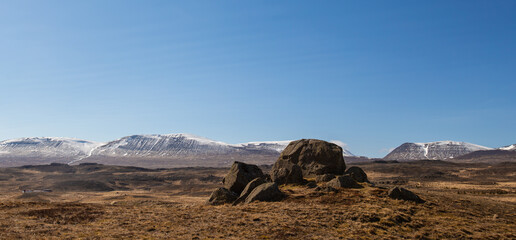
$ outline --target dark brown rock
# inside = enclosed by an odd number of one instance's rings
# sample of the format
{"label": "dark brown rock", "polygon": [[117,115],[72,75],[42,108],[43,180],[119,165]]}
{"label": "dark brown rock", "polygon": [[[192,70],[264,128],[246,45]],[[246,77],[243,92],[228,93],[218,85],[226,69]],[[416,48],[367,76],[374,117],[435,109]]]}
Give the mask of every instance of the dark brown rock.
{"label": "dark brown rock", "polygon": [[345,172],[345,174],[347,174],[351,176],[355,181],[360,182],[369,182],[367,175],[360,167],[353,166],[353,167],[348,168]]}
{"label": "dark brown rock", "polygon": [[388,191],[388,195],[389,197],[394,199],[412,201],[418,203],[424,203],[425,201],[419,197],[419,196],[412,192],[404,188],[400,187],[394,187]]}
{"label": "dark brown rock", "polygon": [[244,201],[255,188],[260,185],[267,182],[267,181],[266,177],[259,177],[261,178],[257,178],[248,183],[238,198],[234,203],[234,205]]}
{"label": "dark brown rock", "polygon": [[207,203],[213,205],[219,205],[227,203],[231,203],[235,201],[238,197],[239,196],[235,193],[225,188],[219,188],[213,192],[212,193]]}
{"label": "dark brown rock", "polygon": [[316,175],[329,174],[327,173],[339,175],[343,174],[345,169],[345,165],[341,146],[321,140],[311,139],[301,139],[290,143],[281,154],[279,158],[273,167],[273,171],[278,169],[283,166],[288,166],[288,163],[300,166],[304,177],[315,177]]}
{"label": "dark brown rock", "polygon": [[291,163],[286,161],[280,161],[278,160],[274,165],[271,171],[271,177],[273,181],[279,184],[285,184],[289,183],[300,184],[304,182],[302,171],[300,166]]}
{"label": "dark brown rock", "polygon": [[243,190],[249,182],[256,178],[263,177],[264,175],[260,168],[256,165],[248,164],[240,162],[234,162],[229,171],[223,180],[224,187],[231,191],[236,193],[239,195]]}
{"label": "dark brown rock", "polygon": [[285,196],[285,194],[280,191],[277,184],[275,183],[264,183],[255,188],[249,195],[244,202],[249,203],[255,201],[266,201],[268,202],[273,201],[278,201],[282,200]]}
{"label": "dark brown rock", "polygon": [[316,178],[316,182],[319,183],[323,182],[327,182],[335,178],[335,175],[333,174],[325,174],[321,175],[317,175]]}
{"label": "dark brown rock", "polygon": [[355,181],[350,175],[344,175],[342,176],[338,176],[332,180],[326,183],[326,186],[332,187],[337,189],[340,188],[363,188],[363,186],[362,186]]}

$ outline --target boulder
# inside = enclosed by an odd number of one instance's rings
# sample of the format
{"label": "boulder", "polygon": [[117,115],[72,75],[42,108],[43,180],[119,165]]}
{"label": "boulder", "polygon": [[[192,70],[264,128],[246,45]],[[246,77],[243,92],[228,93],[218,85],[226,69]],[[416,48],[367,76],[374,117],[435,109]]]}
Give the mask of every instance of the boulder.
{"label": "boulder", "polygon": [[321,175],[317,175],[316,178],[316,182],[319,183],[323,182],[327,182],[335,178],[335,175],[333,174],[325,174]]}
{"label": "boulder", "polygon": [[238,197],[239,196],[235,193],[225,188],[219,188],[213,192],[212,193],[207,203],[213,205],[219,205],[227,203],[231,203],[235,201]]}
{"label": "boulder", "polygon": [[258,186],[251,192],[247,198],[246,197],[245,203],[249,203],[255,201],[268,201],[266,202],[274,201],[278,201],[282,200],[285,196],[279,189],[277,184],[275,183],[265,183]]}
{"label": "boulder", "polygon": [[391,198],[399,200],[403,200],[412,201],[418,203],[424,203],[425,201],[419,197],[419,196],[412,192],[404,188],[400,187],[394,187],[388,191],[388,196]]}
{"label": "boulder", "polygon": [[355,181],[350,175],[345,175],[341,176],[338,176],[332,180],[326,183],[327,188],[328,187],[332,187],[337,189],[340,188],[363,188],[363,186],[362,186]]}
{"label": "boulder", "polygon": [[261,178],[257,178],[248,183],[238,198],[234,203],[234,205],[244,201],[255,188],[260,185],[267,182],[267,181],[266,177],[259,177]]}
{"label": "boulder", "polygon": [[346,167],[345,166],[342,150],[342,148],[335,144],[320,140],[312,139],[301,139],[290,143],[283,151],[273,167],[272,171],[279,171],[279,168],[291,165],[296,165],[301,167],[302,175],[305,177],[315,177],[316,175],[329,174],[327,173],[339,175],[343,174]]}
{"label": "boulder", "polygon": [[300,166],[284,161],[277,161],[274,165],[271,171],[271,179],[275,182],[279,184],[285,184],[289,183],[300,184],[304,182],[302,171]]}
{"label": "boulder", "polygon": [[345,174],[347,174],[351,176],[355,181],[360,182],[369,182],[367,175],[360,167],[353,166],[353,167],[348,168],[345,172]]}
{"label": "boulder", "polygon": [[264,175],[260,168],[256,165],[248,164],[235,161],[229,171],[223,180],[224,187],[231,191],[236,193],[239,195],[244,189],[249,182],[256,178],[263,177]]}

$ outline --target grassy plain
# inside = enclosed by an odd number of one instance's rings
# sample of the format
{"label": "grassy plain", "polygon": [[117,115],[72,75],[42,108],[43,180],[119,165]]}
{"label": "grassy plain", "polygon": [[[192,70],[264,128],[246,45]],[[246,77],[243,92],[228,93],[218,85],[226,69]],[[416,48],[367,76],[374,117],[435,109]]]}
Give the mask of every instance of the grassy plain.
{"label": "grassy plain", "polygon": [[[19,238],[28,239],[109,239],[130,238],[153,239],[404,239],[516,239],[516,163],[478,164],[466,164],[435,161],[425,161],[414,163],[358,163],[368,174],[372,184],[364,184],[365,188],[344,190],[334,193],[319,192],[305,186],[282,186],[282,190],[288,194],[288,198],[281,202],[215,206],[204,205],[210,192],[221,185],[220,181],[227,170],[223,168],[192,168],[151,170],[140,168],[93,165],[68,166],[60,165],[0,169],[0,238],[7,239]],[[387,198],[387,187],[401,185],[419,194],[427,203],[420,204]],[[52,192],[21,193],[22,189],[51,189]]]}

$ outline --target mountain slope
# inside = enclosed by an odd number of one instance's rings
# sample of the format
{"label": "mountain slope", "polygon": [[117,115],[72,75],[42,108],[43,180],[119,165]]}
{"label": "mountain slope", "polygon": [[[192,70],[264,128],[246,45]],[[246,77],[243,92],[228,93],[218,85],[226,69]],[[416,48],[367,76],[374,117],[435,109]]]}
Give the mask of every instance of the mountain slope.
{"label": "mountain slope", "polygon": [[93,162],[116,165],[128,165],[146,167],[188,167],[195,166],[218,167],[226,167],[234,161],[240,161],[257,164],[272,164],[290,141],[264,142],[256,142],[240,144],[228,144],[189,134],[167,134],[165,135],[136,135],[125,137],[108,143],[94,149],[91,156],[82,160],[81,162]]}
{"label": "mountain slope", "polygon": [[62,163],[66,163],[70,161],[83,159],[91,155],[93,150],[103,144],[100,143],[77,139],[56,137],[34,137],[30,138],[24,138],[7,140],[0,142],[0,165],[5,166],[42,163],[57,162]]}
{"label": "mountain slope", "polygon": [[516,161],[516,144],[515,144],[495,149],[475,151],[458,157],[453,160],[465,162],[487,162],[491,163],[506,162],[512,162]]}
{"label": "mountain slope", "polygon": [[[181,134],[151,135],[135,135],[121,138],[98,147],[93,152],[90,157],[82,159],[82,162],[94,162],[117,165],[129,165],[147,167],[186,167],[195,166],[218,167],[225,167],[236,161],[241,161],[256,164],[273,164],[281,152],[291,141],[272,141],[252,142],[236,144],[229,144],[189,134]],[[349,151],[345,151],[345,155],[352,155]]]}
{"label": "mountain slope", "polygon": [[227,144],[188,134],[169,134],[165,135],[136,135],[124,137],[100,146],[94,150],[92,155],[99,156],[165,156],[180,155],[203,154],[225,153],[230,152],[233,150],[231,146]]}
{"label": "mountain slope", "polygon": [[469,143],[462,142],[448,141],[437,141],[439,142],[419,143],[405,143],[401,145],[392,151],[383,158],[389,160],[410,160],[433,159],[448,159],[456,157],[476,151],[483,150],[489,150],[490,148],[482,146]]}
{"label": "mountain slope", "polygon": [[69,138],[41,137],[35,137],[33,138],[24,138],[8,140],[0,142],[0,155],[4,155],[8,154],[13,155],[30,157],[28,156],[45,157],[60,157],[65,156],[69,157],[80,156],[88,156],[92,150],[101,145],[101,143],[98,143],[84,140]]}
{"label": "mountain slope", "polygon": [[508,162],[516,162],[516,151],[512,150],[507,150],[494,149],[490,150],[482,150],[469,153],[458,157],[454,159],[454,161],[469,162],[487,162],[491,163]]}

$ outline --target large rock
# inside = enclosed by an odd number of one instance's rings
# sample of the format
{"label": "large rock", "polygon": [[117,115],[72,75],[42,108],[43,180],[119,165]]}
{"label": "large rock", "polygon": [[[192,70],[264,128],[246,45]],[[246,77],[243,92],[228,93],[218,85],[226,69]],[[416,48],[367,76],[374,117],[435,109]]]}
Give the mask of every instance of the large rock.
{"label": "large rock", "polygon": [[274,165],[271,171],[271,179],[275,182],[279,184],[285,184],[289,183],[300,184],[304,181],[301,167],[292,163],[285,161],[280,161],[278,160]]}
{"label": "large rock", "polygon": [[233,192],[240,194],[249,182],[256,178],[263,177],[264,175],[260,168],[258,166],[250,164],[246,164],[241,162],[234,162],[229,171],[223,180],[224,187]]}
{"label": "large rock", "polygon": [[248,183],[238,198],[234,203],[234,205],[239,204],[237,203],[243,202],[256,187],[267,182],[266,177],[259,177],[261,178],[257,178]]}
{"label": "large rock", "polygon": [[213,205],[219,205],[227,203],[231,203],[235,201],[238,197],[239,196],[235,193],[225,188],[219,188],[213,192],[212,193],[207,203]]}
{"label": "large rock", "polygon": [[355,181],[360,182],[369,182],[367,175],[360,167],[356,167],[355,166],[348,168],[345,172],[345,174],[347,174],[351,176]]}
{"label": "large rock", "polygon": [[344,175],[342,176],[338,176],[332,180],[326,183],[326,186],[336,188],[336,189],[341,188],[363,188],[363,186],[362,186],[355,181],[350,175]]}
{"label": "large rock", "polygon": [[426,202],[419,197],[419,196],[412,192],[404,188],[400,187],[394,187],[388,191],[388,195],[389,197],[394,199],[412,201],[418,203],[423,203]]}
{"label": "large rock", "polygon": [[277,184],[275,183],[264,183],[255,188],[249,195],[246,199],[244,203],[249,203],[255,201],[268,201],[266,202],[274,201],[278,201],[282,200],[285,196],[279,189]]}
{"label": "large rock", "polygon": [[302,140],[293,141],[284,149],[279,158],[273,167],[273,172],[278,170],[280,168],[292,164],[300,166],[304,177],[314,177],[317,175],[327,174],[329,173],[338,175],[342,175],[346,167],[344,161],[342,149],[341,147],[335,144],[320,140],[312,139],[300,139]]}

